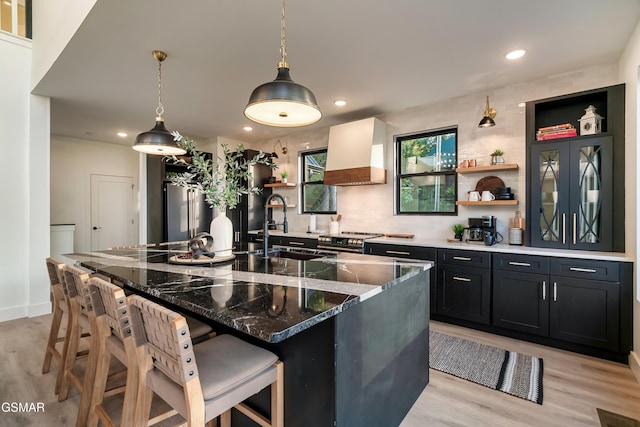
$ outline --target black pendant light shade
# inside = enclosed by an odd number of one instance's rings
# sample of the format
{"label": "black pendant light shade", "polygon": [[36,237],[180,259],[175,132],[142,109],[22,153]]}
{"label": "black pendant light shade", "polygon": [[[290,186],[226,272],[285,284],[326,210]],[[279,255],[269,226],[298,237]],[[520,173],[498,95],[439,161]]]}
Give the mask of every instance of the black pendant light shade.
{"label": "black pendant light shade", "polygon": [[148,154],[168,156],[171,155],[181,155],[186,153],[186,150],[179,146],[170,132],[166,129],[163,116],[164,110],[161,99],[162,90],[161,67],[161,63],[165,60],[167,56],[165,52],[155,50],[151,53],[158,62],[158,106],[156,109],[156,123],[153,129],[138,135],[132,148],[137,151]]}
{"label": "black pendant light shade", "polygon": [[164,120],[160,117],[156,117],[156,123],[153,129],[142,133],[137,136],[134,144],[133,149],[142,153],[160,155],[181,155],[186,153],[186,150],[178,146],[174,139],[173,135],[165,128]]}
{"label": "black pendant light shade", "polygon": [[496,125],[495,121],[493,120],[497,114],[495,109],[491,108],[489,104],[489,98],[487,95],[486,100],[486,105],[484,113],[484,116],[479,123],[478,127],[482,128],[491,127]]}
{"label": "black pendant light shade", "polygon": [[482,127],[480,128],[486,127],[490,127],[495,126],[495,122],[491,117],[487,116],[486,116],[482,118],[478,125],[478,127]]}
{"label": "black pendant light shade", "polygon": [[265,125],[283,127],[292,127],[310,125],[317,122],[322,116],[315,97],[311,91],[302,85],[296,83],[291,79],[289,67],[279,65],[278,72],[276,79],[270,82],[260,85],[252,92],[244,112],[245,116],[255,122]]}

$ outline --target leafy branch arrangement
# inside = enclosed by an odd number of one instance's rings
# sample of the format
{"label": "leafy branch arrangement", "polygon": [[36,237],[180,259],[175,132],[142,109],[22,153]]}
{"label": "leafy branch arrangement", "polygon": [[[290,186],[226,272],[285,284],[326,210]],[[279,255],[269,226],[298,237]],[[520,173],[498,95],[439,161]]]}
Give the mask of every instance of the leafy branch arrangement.
{"label": "leafy branch arrangement", "polygon": [[251,159],[244,159],[244,145],[239,145],[235,151],[230,151],[226,144],[222,144],[223,156],[218,158],[215,164],[202,152],[198,151],[193,140],[174,131],[172,134],[177,144],[186,150],[192,158],[191,163],[175,156],[166,157],[165,159],[172,159],[174,163],[185,165],[189,171],[170,176],[169,178],[173,184],[181,187],[195,190],[203,194],[207,203],[212,207],[217,207],[221,210],[232,209],[237,206],[240,194],[257,194],[261,192],[261,187],[248,187],[246,183],[251,182],[250,168],[256,164],[265,164],[273,169],[277,167],[266,153],[260,152]]}

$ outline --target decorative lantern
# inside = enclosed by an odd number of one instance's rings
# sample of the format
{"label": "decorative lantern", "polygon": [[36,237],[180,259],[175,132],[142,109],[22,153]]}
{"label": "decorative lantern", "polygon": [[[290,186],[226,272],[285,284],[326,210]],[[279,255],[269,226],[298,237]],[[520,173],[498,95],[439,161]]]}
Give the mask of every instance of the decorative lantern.
{"label": "decorative lantern", "polygon": [[602,119],[604,118],[595,112],[596,108],[592,105],[588,105],[590,106],[585,110],[585,114],[579,119],[580,125],[580,135],[590,135],[597,134],[602,132]]}

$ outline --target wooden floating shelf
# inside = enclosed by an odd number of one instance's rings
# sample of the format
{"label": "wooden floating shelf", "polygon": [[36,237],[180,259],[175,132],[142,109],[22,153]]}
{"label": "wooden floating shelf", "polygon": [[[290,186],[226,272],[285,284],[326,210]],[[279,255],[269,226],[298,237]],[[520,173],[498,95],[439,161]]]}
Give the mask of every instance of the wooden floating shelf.
{"label": "wooden floating shelf", "polygon": [[504,206],[513,205],[518,205],[518,200],[496,200],[492,201],[457,201],[455,205],[462,206],[493,206],[500,205]]}
{"label": "wooden floating shelf", "polygon": [[294,187],[297,185],[294,183],[273,183],[271,184],[267,183],[269,184],[264,184],[264,187]]}
{"label": "wooden floating shelf", "polygon": [[462,174],[473,173],[494,171],[515,170],[519,168],[518,164],[502,164],[500,165],[481,166],[462,168],[457,168],[455,172]]}
{"label": "wooden floating shelf", "polygon": [[[270,204],[266,206],[269,208],[282,208],[285,206],[282,204]],[[288,204],[287,207],[288,208],[294,208],[297,206],[295,205]]]}

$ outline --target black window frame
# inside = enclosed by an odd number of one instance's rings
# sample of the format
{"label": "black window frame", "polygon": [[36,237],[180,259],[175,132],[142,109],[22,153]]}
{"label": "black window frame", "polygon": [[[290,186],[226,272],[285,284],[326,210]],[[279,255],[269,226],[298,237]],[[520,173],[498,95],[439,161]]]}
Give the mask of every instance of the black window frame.
{"label": "black window frame", "polygon": [[[299,192],[299,207],[300,205],[299,213],[304,214],[337,214],[337,192],[336,195],[336,209],[332,211],[314,210],[306,210],[305,201],[305,186],[313,186],[320,185],[325,186],[324,181],[305,181],[305,160],[306,156],[322,153],[328,153],[328,147],[320,148],[305,150],[299,152],[299,175],[300,179]],[[327,185],[327,187],[334,187],[333,191],[337,191],[334,186]]]}
{"label": "black window frame", "polygon": [[[449,216],[458,216],[458,204],[457,206],[459,184],[458,183],[458,176],[456,171],[458,151],[458,141],[459,137],[458,126],[454,125],[440,128],[415,132],[394,136],[395,169],[394,196],[394,215],[426,215]],[[401,211],[401,186],[403,178],[419,177],[422,176],[453,176],[455,189],[454,194],[454,206],[453,211],[448,211],[444,212],[440,211],[427,212],[417,211]],[[440,135],[455,133],[455,147],[454,158],[449,168],[439,171],[415,173],[402,173],[402,142],[404,141]]]}

